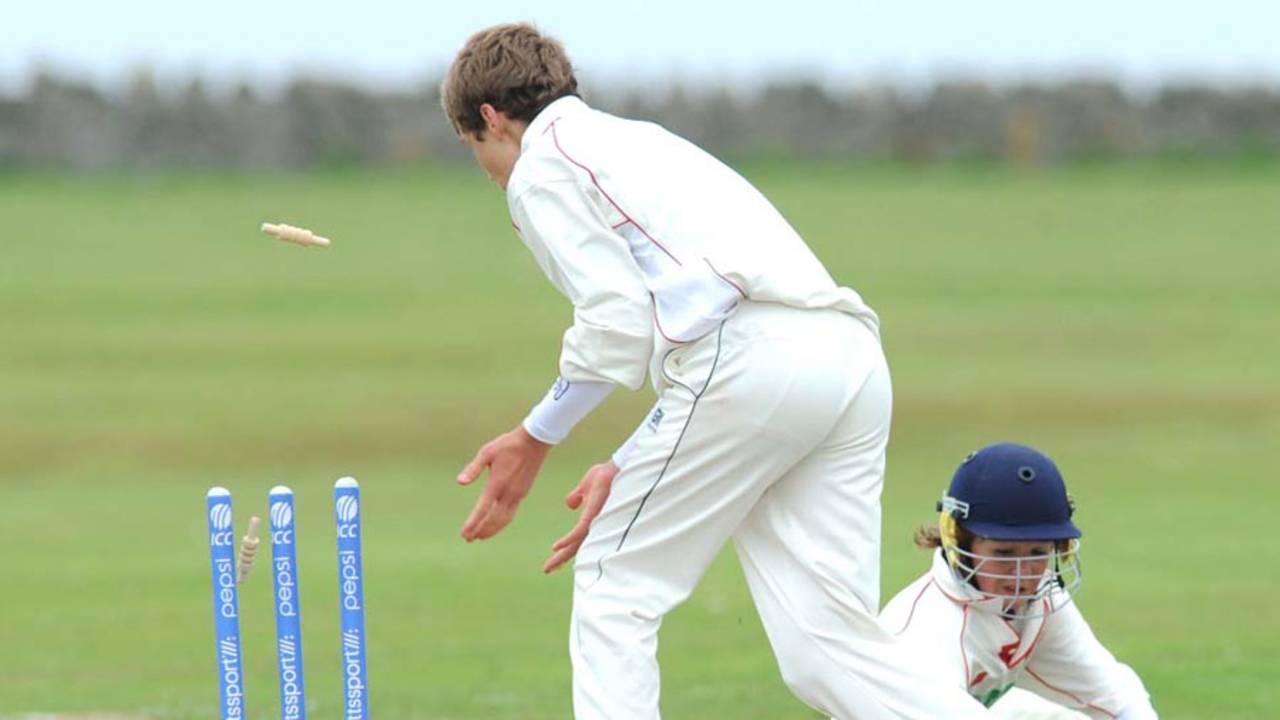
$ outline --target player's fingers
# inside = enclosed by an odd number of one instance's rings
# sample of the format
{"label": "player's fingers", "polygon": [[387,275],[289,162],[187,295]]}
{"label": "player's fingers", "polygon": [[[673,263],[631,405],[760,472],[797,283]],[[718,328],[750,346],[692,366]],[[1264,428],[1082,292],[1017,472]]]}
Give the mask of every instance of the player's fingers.
{"label": "player's fingers", "polygon": [[556,551],[544,564],[543,569],[544,573],[550,573],[562,566],[576,555],[577,551],[581,544],[580,542]]}
{"label": "player's fingers", "polygon": [[571,556],[571,555],[564,551],[558,551],[545,561],[542,569],[544,573],[551,573],[563,565]]}
{"label": "player's fingers", "polygon": [[563,536],[553,543],[552,549],[558,551],[575,544],[580,544],[585,537],[589,529],[589,520],[586,518],[582,518],[575,525],[570,532]]}
{"label": "player's fingers", "polygon": [[488,493],[483,493],[477,499],[472,511],[464,523],[461,533],[463,538],[468,541],[477,539],[477,531],[482,521],[489,513],[494,503],[494,501]]}
{"label": "player's fingers", "polygon": [[475,539],[487,539],[494,536],[509,524],[515,513],[515,507],[508,502],[498,500],[491,505],[488,511],[478,522],[474,532]]}

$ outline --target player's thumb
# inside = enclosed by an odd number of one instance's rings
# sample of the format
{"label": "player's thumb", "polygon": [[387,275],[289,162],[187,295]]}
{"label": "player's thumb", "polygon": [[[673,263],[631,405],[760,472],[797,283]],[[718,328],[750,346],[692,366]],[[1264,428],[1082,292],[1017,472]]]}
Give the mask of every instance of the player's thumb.
{"label": "player's thumb", "polygon": [[566,497],[566,504],[569,509],[576,509],[581,506],[584,498],[584,492],[582,484],[570,491]]}
{"label": "player's thumb", "polygon": [[483,447],[476,455],[462,470],[457,477],[457,483],[460,485],[468,485],[475,481],[489,463],[489,459],[487,455],[486,451]]}

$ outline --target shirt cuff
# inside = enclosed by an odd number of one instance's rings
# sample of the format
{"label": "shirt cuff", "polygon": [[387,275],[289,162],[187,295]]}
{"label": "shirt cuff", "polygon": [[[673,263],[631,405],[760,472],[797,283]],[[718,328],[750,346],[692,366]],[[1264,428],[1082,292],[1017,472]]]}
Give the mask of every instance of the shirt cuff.
{"label": "shirt cuff", "polygon": [[526,431],[537,440],[554,445],[564,440],[578,422],[603,402],[616,385],[608,382],[572,382],[559,377],[543,398],[530,412],[522,424]]}

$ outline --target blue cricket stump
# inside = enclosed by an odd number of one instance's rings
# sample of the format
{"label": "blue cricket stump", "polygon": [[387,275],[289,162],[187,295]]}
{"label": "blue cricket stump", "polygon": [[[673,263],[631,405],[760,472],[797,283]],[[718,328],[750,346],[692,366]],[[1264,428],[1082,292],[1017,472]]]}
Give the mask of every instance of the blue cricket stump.
{"label": "blue cricket stump", "polygon": [[224,488],[216,486],[207,492],[207,509],[213,597],[213,610],[216,638],[221,716],[225,720],[239,720],[244,717],[242,656],[239,621],[236,556],[231,493]]}
{"label": "blue cricket stump", "polygon": [[305,720],[306,716],[298,570],[296,555],[294,497],[290,487],[276,486],[269,491],[269,512],[272,549],[272,572],[275,612],[281,715],[282,720]]}
{"label": "blue cricket stump", "polygon": [[343,720],[368,720],[366,666],[366,643],[361,541],[360,492],[358,482],[352,477],[343,477],[336,482],[334,492],[337,533],[337,553],[341,609],[342,661],[344,683]]}

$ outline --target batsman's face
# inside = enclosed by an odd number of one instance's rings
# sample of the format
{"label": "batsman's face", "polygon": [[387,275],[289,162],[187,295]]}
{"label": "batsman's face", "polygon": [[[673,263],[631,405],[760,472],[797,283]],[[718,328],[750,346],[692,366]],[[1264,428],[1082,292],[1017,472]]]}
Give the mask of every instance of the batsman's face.
{"label": "batsman's face", "polygon": [[1050,557],[1054,551],[1054,543],[1047,541],[1012,541],[975,538],[971,550],[972,554],[980,559],[974,577],[980,591],[992,595],[1026,598],[1035,594],[1046,572]]}

